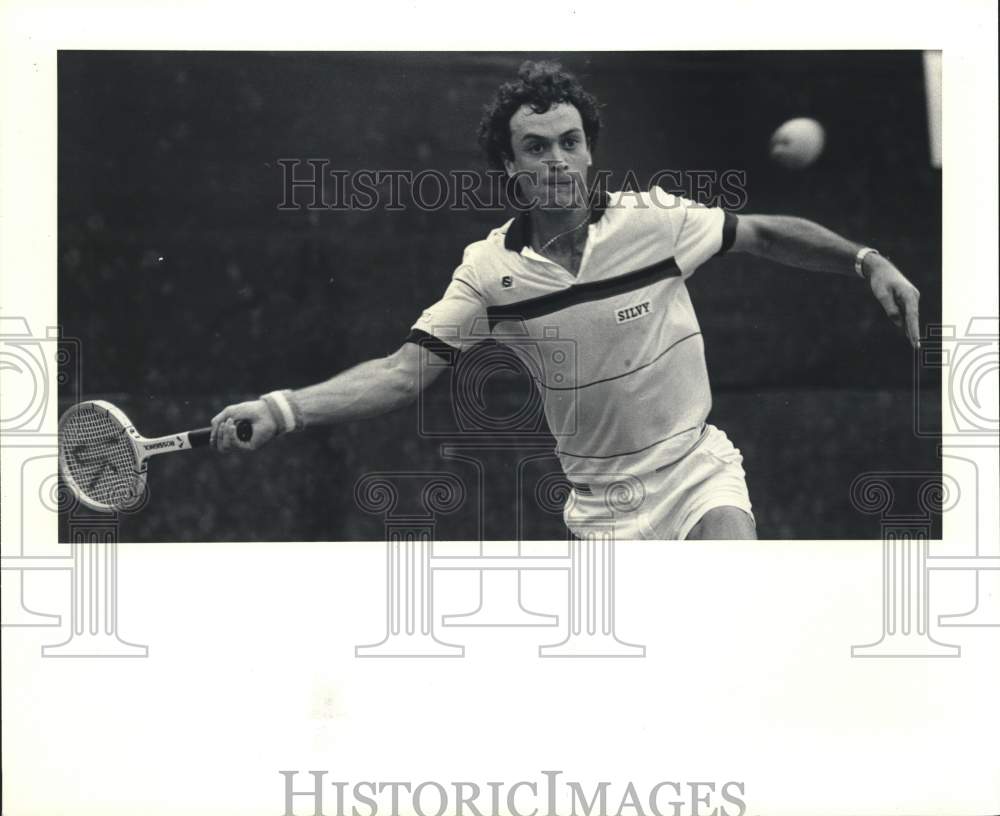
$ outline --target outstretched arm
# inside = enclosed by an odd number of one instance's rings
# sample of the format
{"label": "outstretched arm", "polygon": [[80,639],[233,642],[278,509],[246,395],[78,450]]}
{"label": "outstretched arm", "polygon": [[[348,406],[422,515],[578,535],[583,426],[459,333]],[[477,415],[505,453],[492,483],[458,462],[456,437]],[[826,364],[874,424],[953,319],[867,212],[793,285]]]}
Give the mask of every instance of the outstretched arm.
{"label": "outstretched arm", "polygon": [[[786,216],[740,215],[732,250],[746,252],[784,264],[814,271],[856,275],[855,262],[862,247],[809,220]],[[864,256],[861,266],[861,274],[868,282],[872,292],[892,321],[903,330],[914,348],[919,347],[920,334],[918,308],[919,292],[889,260],[873,251]]]}
{"label": "outstretched arm", "polygon": [[[263,398],[228,406],[212,419],[212,444],[220,450],[240,449],[255,450],[268,442],[281,431],[291,427],[331,424],[381,415],[413,403],[422,388],[430,384],[440,373],[442,366],[421,365],[424,357],[430,353],[414,343],[405,343],[398,351],[387,357],[366,361],[321,383],[291,392],[282,397],[271,398],[270,405]],[[235,431],[236,423],[245,418],[253,423],[253,437],[247,444],[238,440]]]}

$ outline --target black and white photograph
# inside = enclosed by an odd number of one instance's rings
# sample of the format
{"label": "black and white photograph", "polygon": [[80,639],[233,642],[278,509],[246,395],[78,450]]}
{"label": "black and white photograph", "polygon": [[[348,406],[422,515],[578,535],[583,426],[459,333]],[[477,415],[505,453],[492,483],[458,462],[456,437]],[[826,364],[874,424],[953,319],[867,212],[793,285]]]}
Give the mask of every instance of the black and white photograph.
{"label": "black and white photograph", "polygon": [[[880,523],[852,497],[852,480],[872,470],[938,470],[940,368],[919,344],[941,311],[940,54],[917,51],[509,53],[68,52],[59,54],[59,309],[64,334],[79,339],[86,363],[62,399],[111,402],[148,438],[211,424],[208,447],[233,456],[161,457],[149,463],[143,496],[93,447],[66,456],[74,483],[106,505],[143,504],[122,522],[129,540],[381,540],[383,519],[365,509],[366,476],[408,472],[397,512],[423,512],[419,473],[451,475],[462,484],[458,505],[436,519],[438,539],[560,539],[610,515],[621,539],[873,538]],[[88,406],[67,432],[103,434]],[[912,435],[916,409],[925,433]]]}
{"label": "black and white photograph", "polygon": [[0,464],[2,468],[2,811],[5,816],[258,816],[805,816],[998,813],[1000,772],[992,742],[1000,724],[1000,309],[998,300],[997,9],[989,2],[792,4],[498,6],[390,2],[347,7],[295,2],[262,10],[224,2],[95,6],[13,0],[0,8]]}

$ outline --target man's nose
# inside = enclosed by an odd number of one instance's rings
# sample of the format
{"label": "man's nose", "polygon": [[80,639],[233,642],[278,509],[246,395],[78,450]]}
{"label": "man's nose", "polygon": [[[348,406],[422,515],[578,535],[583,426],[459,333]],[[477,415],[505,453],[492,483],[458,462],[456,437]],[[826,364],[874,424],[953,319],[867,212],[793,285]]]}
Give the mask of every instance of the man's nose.
{"label": "man's nose", "polygon": [[569,166],[564,154],[560,148],[554,147],[552,151],[550,160],[546,163],[549,164],[550,170],[566,170]]}

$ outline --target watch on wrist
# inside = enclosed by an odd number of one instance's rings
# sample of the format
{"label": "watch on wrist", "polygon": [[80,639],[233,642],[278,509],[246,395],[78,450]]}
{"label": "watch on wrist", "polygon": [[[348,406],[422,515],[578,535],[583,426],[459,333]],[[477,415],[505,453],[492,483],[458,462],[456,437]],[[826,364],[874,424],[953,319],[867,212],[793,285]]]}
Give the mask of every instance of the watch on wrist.
{"label": "watch on wrist", "polygon": [[876,249],[869,247],[864,247],[858,251],[855,257],[855,261],[854,266],[856,274],[860,277],[867,280],[867,277],[864,272],[863,263],[866,257],[871,254],[880,255],[880,253]]}

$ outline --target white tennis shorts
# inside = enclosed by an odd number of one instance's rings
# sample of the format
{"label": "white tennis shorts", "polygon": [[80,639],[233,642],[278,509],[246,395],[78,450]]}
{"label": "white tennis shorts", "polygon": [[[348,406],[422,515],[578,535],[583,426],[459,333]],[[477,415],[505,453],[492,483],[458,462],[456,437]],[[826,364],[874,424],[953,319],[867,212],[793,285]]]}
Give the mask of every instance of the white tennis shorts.
{"label": "white tennis shorts", "polygon": [[707,423],[698,442],[682,459],[643,476],[623,476],[610,484],[574,485],[563,511],[564,522],[574,535],[584,539],[613,523],[615,540],[653,539],[658,540],[683,540],[710,509],[732,505],[753,516],[741,455],[724,432]]}

